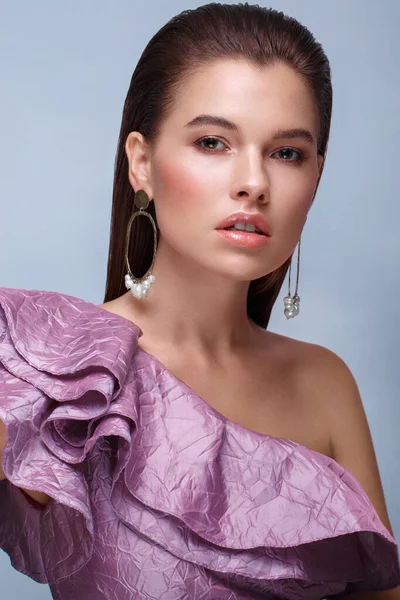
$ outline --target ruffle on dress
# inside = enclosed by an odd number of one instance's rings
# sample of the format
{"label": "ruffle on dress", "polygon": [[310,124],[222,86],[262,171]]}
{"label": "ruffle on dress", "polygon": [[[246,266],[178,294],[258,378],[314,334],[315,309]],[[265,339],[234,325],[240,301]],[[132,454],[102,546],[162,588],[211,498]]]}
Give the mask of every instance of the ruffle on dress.
{"label": "ruffle on dress", "polygon": [[[155,358],[140,348],[138,341],[142,333],[139,326],[83,300],[56,292],[0,288],[0,418],[6,423],[7,441],[1,462],[8,481],[0,481],[0,546],[9,554],[13,566],[36,581],[50,584],[72,576],[90,561],[97,540],[93,517],[93,503],[83,467],[102,438],[117,439],[110,500],[114,517],[152,545],[156,544],[187,564],[195,564],[216,575],[220,581],[277,598],[307,598],[336,597],[358,591],[388,589],[400,585],[400,570],[396,541],[382,523],[356,477],[332,459],[291,440],[260,434],[229,421],[204,401]],[[21,487],[47,493],[52,499],[45,507],[39,506],[22,491]]]}

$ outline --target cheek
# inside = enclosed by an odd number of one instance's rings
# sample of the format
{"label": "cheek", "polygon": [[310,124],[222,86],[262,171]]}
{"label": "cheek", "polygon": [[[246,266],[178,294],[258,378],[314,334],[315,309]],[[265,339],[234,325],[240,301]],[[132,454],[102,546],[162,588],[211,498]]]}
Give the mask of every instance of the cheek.
{"label": "cheek", "polygon": [[157,210],[160,214],[170,210],[189,211],[193,209],[204,195],[203,191],[204,187],[204,174],[197,170],[191,165],[187,165],[183,164],[177,160],[172,161],[164,160],[154,167],[154,171],[157,175],[153,183],[153,191],[155,199],[159,206]]}
{"label": "cheek", "polygon": [[174,154],[173,160],[164,159],[158,162],[153,171],[157,176],[152,179],[157,221],[162,238],[177,251],[187,254],[193,246],[197,247],[201,241],[197,238],[201,229],[201,220],[207,212],[209,193],[207,194],[204,170],[192,164],[187,164]]}
{"label": "cheek", "polygon": [[276,188],[276,197],[282,199],[278,204],[277,209],[281,211],[279,220],[282,225],[299,231],[303,225],[312,203],[317,179],[312,172],[302,172],[290,174],[286,177],[279,180],[279,190]]}
{"label": "cheek", "polygon": [[222,195],[226,194],[226,182],[223,178],[227,175],[220,169],[217,173],[212,172],[197,155],[180,154],[178,151],[170,152],[168,157],[164,151],[152,165],[152,180],[158,225],[165,238],[171,239],[171,235],[176,237],[179,226],[179,238],[182,242],[186,239],[196,238],[198,244],[203,241],[197,238],[201,232],[210,228],[210,217],[216,210],[216,199]]}
{"label": "cheek", "polygon": [[307,216],[309,210],[311,206],[317,180],[317,176],[314,177],[313,170],[305,170],[296,172],[295,168],[293,168],[294,173],[289,173],[284,177],[276,177],[274,181],[275,184],[270,206],[271,222],[273,228],[274,248],[276,252],[274,256],[276,267],[284,263],[287,258],[292,254],[296,247],[303,229]]}

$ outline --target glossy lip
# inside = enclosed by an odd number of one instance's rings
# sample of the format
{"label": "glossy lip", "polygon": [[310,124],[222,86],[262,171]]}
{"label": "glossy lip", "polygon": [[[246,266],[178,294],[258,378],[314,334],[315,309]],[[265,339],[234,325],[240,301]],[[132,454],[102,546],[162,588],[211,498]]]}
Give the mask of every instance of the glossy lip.
{"label": "glossy lip", "polygon": [[234,245],[244,248],[262,248],[269,243],[269,236],[259,234],[245,231],[233,230],[217,229],[216,231],[218,235],[219,235],[227,241]]}
{"label": "glossy lip", "polygon": [[264,216],[259,213],[247,213],[239,211],[231,215],[222,221],[216,228],[217,230],[221,230],[231,226],[237,222],[241,222],[253,224],[266,236],[270,236],[268,224]]}

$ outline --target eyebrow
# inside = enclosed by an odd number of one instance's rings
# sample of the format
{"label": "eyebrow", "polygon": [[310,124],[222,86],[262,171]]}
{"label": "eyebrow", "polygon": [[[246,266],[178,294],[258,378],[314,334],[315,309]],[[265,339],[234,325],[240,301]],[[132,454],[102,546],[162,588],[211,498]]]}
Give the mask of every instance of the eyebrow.
{"label": "eyebrow", "polygon": [[[199,115],[187,123],[184,127],[192,127],[200,125],[212,125],[224,128],[235,132],[239,132],[238,126],[233,122],[221,117],[210,115]],[[311,143],[315,143],[314,137],[309,130],[302,128],[290,128],[288,129],[283,129],[277,130],[273,133],[272,138],[273,140],[285,138],[286,139],[291,139],[300,138]]]}

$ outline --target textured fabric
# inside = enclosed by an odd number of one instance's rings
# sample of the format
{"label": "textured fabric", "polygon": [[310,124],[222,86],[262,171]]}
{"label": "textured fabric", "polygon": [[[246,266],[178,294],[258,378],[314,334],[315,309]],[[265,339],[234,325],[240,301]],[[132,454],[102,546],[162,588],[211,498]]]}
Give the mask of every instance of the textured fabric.
{"label": "textured fabric", "polygon": [[[7,425],[7,442],[1,463],[8,480],[0,481],[0,546],[9,554],[13,566],[36,581],[50,584],[54,598],[62,600],[151,600],[205,599],[240,600],[254,598],[308,600],[365,590],[392,588],[400,584],[400,573],[397,546],[354,476],[333,460],[296,442],[257,433],[227,420],[149,354],[139,348],[140,328],[127,320],[83,300],[57,292],[0,288],[0,417]],[[29,498],[19,487],[43,491],[52,498],[45,508]]]}

